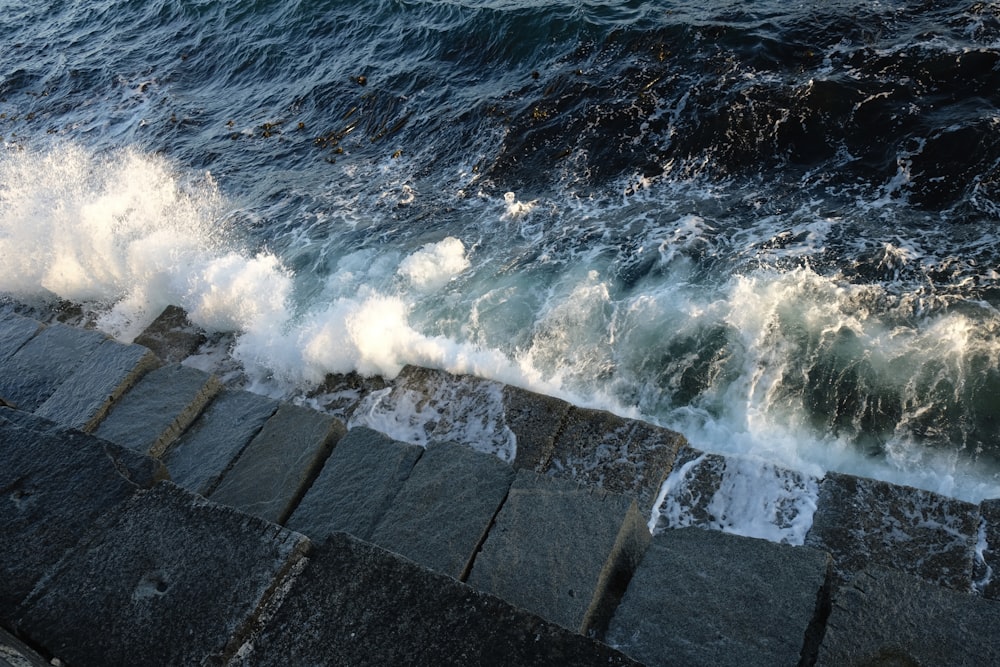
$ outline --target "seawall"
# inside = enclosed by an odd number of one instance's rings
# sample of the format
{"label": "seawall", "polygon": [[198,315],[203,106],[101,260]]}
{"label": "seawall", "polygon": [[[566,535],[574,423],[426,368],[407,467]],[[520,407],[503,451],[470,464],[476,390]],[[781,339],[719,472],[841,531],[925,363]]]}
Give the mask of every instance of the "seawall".
{"label": "seawall", "polygon": [[600,664],[695,665],[994,664],[1000,661],[1000,549],[1000,499],[971,504],[915,489],[832,472],[820,480],[755,460],[701,453],[672,431],[482,379],[409,366],[394,380],[333,375],[304,405],[281,402],[227,386],[215,376],[182,363],[204,339],[178,309],[169,309],[131,346],[94,331],[7,314],[0,316],[0,621],[0,665],[35,659],[73,665],[138,664]]}

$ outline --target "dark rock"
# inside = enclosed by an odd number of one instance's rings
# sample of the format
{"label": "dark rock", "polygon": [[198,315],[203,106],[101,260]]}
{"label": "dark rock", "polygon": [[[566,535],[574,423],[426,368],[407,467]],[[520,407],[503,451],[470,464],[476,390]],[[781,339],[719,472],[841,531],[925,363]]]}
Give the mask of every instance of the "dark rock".
{"label": "dark rock", "polygon": [[911,487],[836,473],[828,473],[821,484],[818,503],[812,527],[806,537],[806,544],[829,551],[833,555],[835,576],[842,583],[870,565],[891,567],[920,577],[928,582],[962,590],[971,590],[973,557],[978,531],[978,511],[975,505]]}
{"label": "dark rock", "polygon": [[994,631],[1000,624],[1000,604],[968,594],[931,585],[911,575],[885,568],[872,567],[859,572],[850,582],[835,592],[824,638],[819,650],[817,665],[839,667],[844,665],[1000,665],[1000,636]]}
{"label": "dark rock", "polygon": [[171,305],[166,308],[140,335],[135,338],[134,343],[148,348],[166,363],[177,363],[196,353],[200,346],[206,342],[207,338],[204,331],[191,323],[186,312],[181,308]]}
{"label": "dark rock", "polygon": [[336,419],[310,409],[282,402],[272,417],[268,420],[225,475],[211,496],[212,500],[229,505],[278,524],[284,523],[315,479],[336,443],[346,433],[343,424]]}
{"label": "dark rock", "polygon": [[681,434],[640,421],[622,418],[608,412],[574,407],[569,411],[546,470],[549,474],[600,487],[612,492],[630,495],[636,499],[640,510],[645,516],[649,515],[663,482],[671,469],[677,452],[686,442]]}
{"label": "dark rock", "polygon": [[0,619],[10,619],[17,604],[28,594],[43,575],[79,539],[98,516],[125,501],[139,488],[147,488],[166,476],[166,471],[159,462],[77,431],[66,431],[51,422],[26,413],[0,407],[0,516],[4,517],[0,523]]}
{"label": "dark rock", "polygon": [[975,585],[976,590],[989,599],[1000,600],[1000,499],[989,499],[982,502],[979,507],[981,518],[977,542]]}
{"label": "dark rock", "polygon": [[726,665],[793,665],[800,664],[808,629],[814,641],[818,633],[810,627],[818,610],[822,610],[830,566],[829,554],[805,547],[796,547],[695,528],[687,528],[657,533],[612,620],[607,637],[608,643],[639,661],[651,665],[719,666]]}
{"label": "dark rock", "polygon": [[263,630],[238,652],[234,665],[251,666],[313,664],[320,662],[329,666],[404,665],[428,667],[483,665],[509,665],[544,667],[634,665],[631,660],[602,644],[574,634],[443,575],[436,574],[374,546],[337,533],[317,550]]}
{"label": "dark rock", "polygon": [[453,443],[431,443],[413,468],[408,478],[372,534],[371,541],[436,571],[460,579],[467,577],[467,570],[514,478],[514,470],[493,456]]}
{"label": "dark rock", "polygon": [[51,667],[50,663],[44,659],[36,652],[0,627],[0,667]]}
{"label": "dark rock", "polygon": [[325,378],[323,383],[309,393],[309,398],[321,406],[324,412],[345,420],[349,419],[362,400],[373,392],[385,390],[387,386],[386,381],[381,376],[366,377],[354,372],[343,374],[328,374]]}
{"label": "dark rock", "polygon": [[510,386],[503,386],[503,401],[506,424],[516,437],[516,454],[513,464],[515,468],[542,471],[549,462],[555,446],[555,439],[570,409],[570,404],[561,400]]}
{"label": "dark rock", "polygon": [[354,427],[340,440],[319,475],[286,524],[288,528],[298,531],[319,542],[334,532],[345,532],[361,539],[369,539],[378,523],[387,511],[424,450],[418,446],[395,441],[382,434],[364,427]]}
{"label": "dark rock", "polygon": [[16,353],[22,346],[43,329],[43,324],[34,320],[14,314],[9,313],[0,315],[0,362],[4,362]]}
{"label": "dark rock", "polygon": [[88,331],[57,323],[45,328],[21,346],[19,350],[0,366],[0,396],[10,405],[26,411],[34,411],[72,374],[76,367],[107,338],[97,331]]}
{"label": "dark rock", "polygon": [[126,345],[110,339],[103,342],[77,366],[75,370],[37,410],[37,414],[66,426],[90,432],[94,429],[112,405],[117,400],[145,374],[159,365],[159,360],[146,348],[136,345]]}
{"label": "dark rock", "polygon": [[278,408],[278,401],[245,391],[223,390],[168,450],[163,458],[175,483],[191,491],[207,496],[212,492],[225,472]]}
{"label": "dark rock", "polygon": [[748,456],[725,456],[705,453],[690,447],[684,447],[678,454],[674,467],[663,487],[664,498],[657,512],[657,529],[668,529],[695,526],[800,546],[812,522],[818,496],[819,480],[806,474],[788,469]]}
{"label": "dark rock", "polygon": [[74,665],[190,665],[222,662],[244,639],[244,633],[266,599],[302,557],[309,543],[303,536],[205,500],[164,481],[151,490],[137,493],[116,511],[106,515],[57,566],[23,604],[18,627],[28,637]]}
{"label": "dark rock", "polygon": [[215,377],[202,371],[177,364],[172,364],[157,369],[145,375],[114,406],[93,432],[98,436],[140,452],[160,457],[166,449],[195,419],[222,386]]}
{"label": "dark rock", "polygon": [[585,634],[594,631],[600,634],[649,542],[650,534],[632,498],[523,470],[518,474],[474,565],[468,581],[471,586],[497,596],[573,631]]}

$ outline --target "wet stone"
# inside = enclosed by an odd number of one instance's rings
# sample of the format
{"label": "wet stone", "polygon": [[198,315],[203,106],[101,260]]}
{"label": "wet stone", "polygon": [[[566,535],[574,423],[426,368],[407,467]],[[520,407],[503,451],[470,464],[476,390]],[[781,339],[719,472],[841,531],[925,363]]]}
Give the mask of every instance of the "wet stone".
{"label": "wet stone", "polygon": [[0,667],[51,667],[50,663],[44,659],[36,652],[0,627]]}
{"label": "wet stone", "polygon": [[641,512],[647,516],[652,509],[662,484],[672,468],[676,454],[686,441],[680,434],[636,420],[622,418],[607,412],[573,407],[569,411],[546,470],[548,474],[600,487],[612,492],[630,495],[636,499]]}
{"label": "wet stone", "polygon": [[381,391],[387,388],[385,380],[381,376],[366,377],[354,372],[343,374],[328,374],[321,385],[309,393],[310,400],[321,406],[323,411],[346,421],[351,417],[354,411],[366,396],[376,391]]}
{"label": "wet stone", "polygon": [[243,641],[245,632],[266,598],[302,557],[309,543],[304,536],[207,501],[165,481],[148,491],[137,493],[116,511],[104,516],[95,530],[88,533],[25,602],[19,615],[20,629],[38,643],[73,665],[195,665],[221,662]]}
{"label": "wet stone", "polygon": [[819,491],[819,479],[751,457],[708,454],[686,446],[679,452],[673,469],[663,487],[663,500],[657,512],[657,530],[694,526],[801,546],[812,523]]}
{"label": "wet stone", "polygon": [[424,450],[418,446],[400,442],[365,427],[354,427],[340,440],[318,476],[286,524],[288,528],[301,532],[320,542],[333,532],[345,532],[361,539],[370,539],[374,529],[391,505]]}
{"label": "wet stone", "polygon": [[828,473],[822,482],[812,527],[806,537],[806,544],[829,551],[833,555],[835,576],[843,582],[870,565],[890,567],[918,576],[928,582],[961,590],[971,590],[973,557],[978,534],[978,509],[975,505],[911,487],[837,473]]}
{"label": "wet stone", "polygon": [[542,667],[591,666],[611,667],[637,664],[609,647],[566,630],[440,574],[434,573],[394,554],[343,534],[335,534],[310,557],[309,562],[264,628],[238,652],[234,665],[255,666],[313,664],[320,655],[324,664],[333,666],[382,665],[406,665],[428,667],[504,664]]}
{"label": "wet stone", "polygon": [[56,323],[45,328],[27,342],[0,366],[0,397],[8,404],[26,411],[34,411],[45,402],[88,355],[92,353],[107,338],[103,334]]}
{"label": "wet stone", "polygon": [[224,473],[278,408],[278,401],[249,392],[224,389],[167,451],[163,458],[175,483],[194,492],[207,496],[214,490]]}
{"label": "wet stone", "polygon": [[180,362],[192,355],[207,341],[204,331],[192,324],[184,310],[176,306],[170,305],[134,340],[134,343],[148,348],[166,363]]}
{"label": "wet stone", "polygon": [[371,541],[436,571],[460,579],[464,579],[472,559],[484,537],[514,478],[513,469],[493,456],[472,450],[462,445],[436,442],[430,444],[412,469],[408,478],[372,534]]}
{"label": "wet stone", "polygon": [[101,343],[94,352],[85,358],[59,387],[36,411],[39,415],[53,420],[66,426],[86,431],[92,431],[106,414],[111,405],[117,400],[146,373],[159,365],[159,360],[146,348],[136,345],[126,345],[110,339]]}
{"label": "wet stone", "polygon": [[984,597],[1000,601],[1000,499],[990,499],[983,501],[980,505],[980,525],[978,537],[976,571],[974,578],[975,587]]}
{"label": "wet stone", "polygon": [[834,593],[831,610],[816,665],[835,667],[847,665],[1000,665],[1000,635],[995,630],[1000,624],[1000,603],[927,583],[914,576],[886,568],[871,567],[860,572]]}
{"label": "wet stone", "polygon": [[510,386],[503,386],[503,401],[506,424],[514,434],[516,439],[516,454],[513,464],[515,468],[542,471],[551,457],[555,446],[555,439],[570,409],[570,404],[561,400]]}
{"label": "wet stone", "polygon": [[10,313],[8,314],[0,315],[0,362],[4,362],[16,353],[22,346],[43,329],[43,325],[35,320]]}
{"label": "wet stone", "polygon": [[166,471],[158,461],[77,431],[67,431],[50,421],[22,412],[0,407],[0,510],[0,619],[10,620],[15,608],[47,570],[86,532],[98,516],[125,501],[138,489],[149,487],[166,476]]}
{"label": "wet stone", "polygon": [[336,419],[310,409],[286,403],[282,403],[226,473],[211,496],[212,500],[229,505],[278,524],[284,524],[320,471],[336,443],[346,433],[343,424]]}
{"label": "wet stone", "polygon": [[497,382],[472,376],[454,375],[443,371],[406,365],[391,386],[367,395],[352,413],[350,426],[367,426],[401,441],[424,445],[432,441],[450,441],[493,455],[506,462],[514,461],[517,439],[506,423],[503,386]]}
{"label": "wet stone", "polygon": [[804,648],[811,650],[819,635],[812,619],[823,603],[830,566],[830,555],[814,549],[780,544],[696,528],[661,531],[654,538],[611,622],[606,641],[638,661],[651,665],[726,666],[810,664],[800,661]]}
{"label": "wet stone", "polygon": [[149,372],[113,406],[108,414],[93,432],[98,436],[140,452],[159,457],[174,440],[190,425],[222,386],[214,376],[200,370],[176,364],[171,364]]}
{"label": "wet stone", "polygon": [[651,536],[633,498],[522,470],[518,474],[475,563],[468,581],[471,586],[497,596],[573,631],[586,634],[593,630],[602,633]]}

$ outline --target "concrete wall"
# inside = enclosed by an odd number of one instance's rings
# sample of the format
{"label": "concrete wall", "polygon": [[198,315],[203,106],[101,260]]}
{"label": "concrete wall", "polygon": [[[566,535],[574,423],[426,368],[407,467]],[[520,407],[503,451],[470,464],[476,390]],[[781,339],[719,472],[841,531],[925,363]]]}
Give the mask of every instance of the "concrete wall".
{"label": "concrete wall", "polygon": [[[408,366],[394,381],[333,375],[309,400],[319,411],[228,388],[210,374],[179,364],[203,339],[178,309],[170,309],[140,338],[156,349],[117,343],[94,331],[0,315],[0,424],[0,627],[41,654],[73,665],[134,664],[483,664],[879,664],[992,664],[1000,657],[1000,583],[994,583],[1000,540],[1000,500],[973,505],[914,489],[831,472],[821,480],[753,461],[698,452],[672,431],[481,379]],[[727,505],[726,493],[741,483],[775,491],[759,509]],[[736,510],[756,513],[762,538],[734,535]],[[418,445],[399,439],[417,411]],[[660,517],[652,536],[646,522],[656,509]]]}

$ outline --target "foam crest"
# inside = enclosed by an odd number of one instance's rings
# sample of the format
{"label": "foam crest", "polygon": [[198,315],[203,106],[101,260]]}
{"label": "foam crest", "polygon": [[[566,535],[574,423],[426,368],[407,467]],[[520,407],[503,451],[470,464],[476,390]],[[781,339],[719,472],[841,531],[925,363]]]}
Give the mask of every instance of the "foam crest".
{"label": "foam crest", "polygon": [[427,291],[440,289],[456,276],[470,267],[471,263],[466,256],[464,244],[458,238],[448,237],[437,243],[427,244],[400,262],[399,271],[417,289]]}

